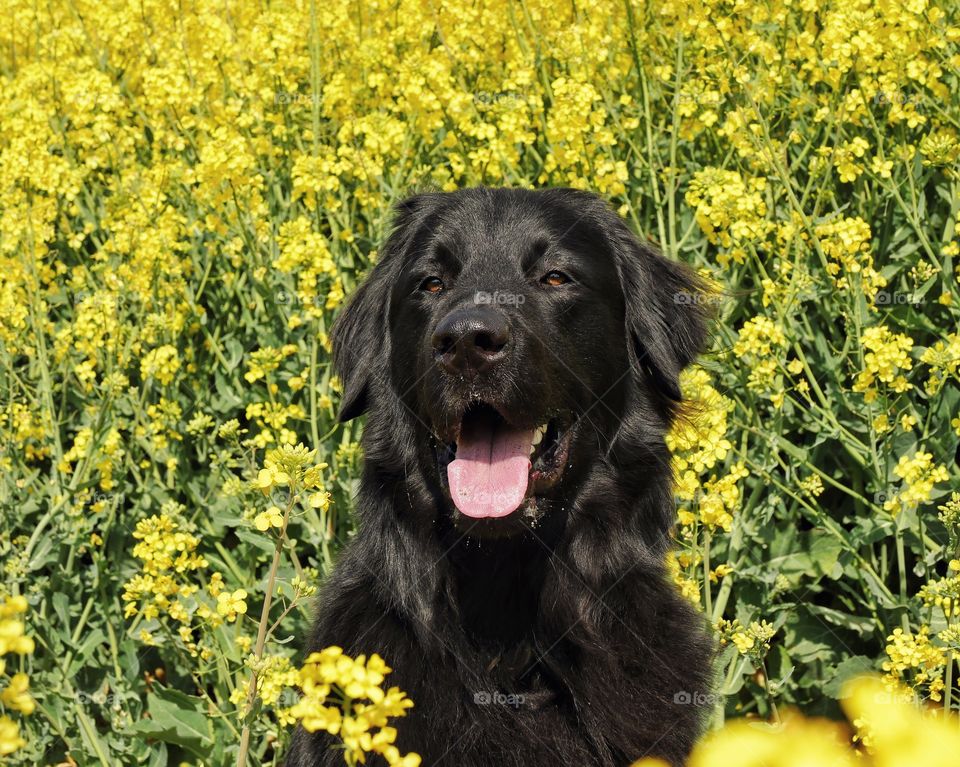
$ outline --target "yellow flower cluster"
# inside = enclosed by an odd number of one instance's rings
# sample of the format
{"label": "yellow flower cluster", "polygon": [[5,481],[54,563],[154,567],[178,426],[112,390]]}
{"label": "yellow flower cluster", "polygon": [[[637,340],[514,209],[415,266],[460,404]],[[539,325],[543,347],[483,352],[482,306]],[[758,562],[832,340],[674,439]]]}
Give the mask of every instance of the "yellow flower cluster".
{"label": "yellow flower cluster", "polygon": [[768,396],[775,407],[779,409],[783,405],[784,393],[782,382],[783,363],[782,356],[788,344],[782,324],[762,314],[744,322],[739,331],[737,340],[733,347],[733,354],[737,357],[742,357],[750,366],[747,386],[751,389]]}
{"label": "yellow flower cluster", "polygon": [[[731,467],[728,473],[718,478],[712,477],[702,483],[702,490],[697,499],[697,519],[709,530],[721,529],[729,534],[732,526],[734,512],[739,508],[741,499],[739,482],[749,476],[744,463],[739,461]],[[685,525],[685,510],[680,510],[680,523]]]}
{"label": "yellow flower cluster", "polygon": [[859,217],[845,217],[815,226],[815,232],[824,253],[829,260],[826,270],[838,288],[843,289],[855,288],[862,292],[868,301],[874,301],[878,290],[887,284],[886,279],[875,270],[870,248],[871,232],[869,224]]}
{"label": "yellow flower cluster", "polygon": [[176,347],[169,344],[165,344],[145,354],[140,362],[141,374],[145,379],[154,378],[164,385],[171,383],[181,364]]}
{"label": "yellow flower cluster", "polygon": [[832,156],[834,165],[838,172],[839,180],[843,183],[849,183],[855,181],[865,170],[860,162],[871,146],[864,138],[857,136],[850,141],[846,142],[835,148],[821,147],[821,154],[825,156]]}
{"label": "yellow flower cluster", "polygon": [[304,487],[308,489],[318,486],[321,478],[321,472],[327,464],[313,464],[317,453],[317,449],[309,450],[301,443],[295,446],[283,445],[266,453],[264,460],[264,468],[260,470],[254,484],[265,496],[275,487]]}
{"label": "yellow flower cluster", "polygon": [[938,517],[950,534],[952,543],[957,544],[960,540],[960,492],[952,492],[950,498],[943,504],[938,506]]}
{"label": "yellow flower cluster", "polygon": [[[39,414],[34,413],[29,407],[21,403],[11,402],[4,409],[0,409],[0,433],[6,433],[14,444],[21,446],[25,459],[30,462],[44,459],[50,455],[52,448],[49,443],[45,444],[48,428],[41,419]],[[0,456],[0,468],[9,471],[12,467],[13,461],[9,451]]]}
{"label": "yellow flower cluster", "polygon": [[[179,430],[182,408],[178,402],[161,397],[157,403],[149,405],[146,409],[146,414],[149,419],[146,423],[138,425],[133,431],[136,437],[143,439],[149,439],[151,446],[160,454],[167,450],[172,443],[182,441],[183,437]],[[177,459],[168,459],[168,463],[172,461]]]}
{"label": "yellow flower cluster", "polygon": [[896,515],[905,508],[914,508],[930,500],[935,484],[949,480],[949,474],[945,466],[934,463],[932,455],[918,450],[912,457],[902,456],[893,470],[895,475],[904,481],[904,486],[894,495],[884,501],[884,510]]}
{"label": "yellow flower cluster", "polygon": [[[948,561],[946,577],[931,579],[921,587],[917,595],[924,607],[939,611],[940,615],[928,613],[916,634],[898,627],[887,639],[886,651],[887,659],[881,666],[886,673],[884,680],[890,691],[911,700],[915,697],[926,697],[939,702],[951,676],[953,659],[960,650],[960,558]],[[956,493],[949,503],[940,507],[942,520],[947,527],[952,540],[956,540],[958,519],[952,518],[960,498]]]}
{"label": "yellow flower cluster", "polygon": [[287,357],[297,353],[297,347],[291,343],[278,349],[270,346],[262,347],[251,353],[248,363],[248,370],[244,375],[245,380],[250,383],[269,377],[270,373],[278,369],[282,361]]}
{"label": "yellow flower cluster", "polygon": [[365,762],[365,752],[380,753],[391,767],[419,767],[421,759],[414,753],[402,755],[394,744],[398,732],[388,724],[390,718],[403,717],[414,702],[395,686],[385,690],[381,686],[391,670],[378,655],[350,657],[344,654],[341,648],[333,646],[309,655],[298,676],[303,698],[287,711],[290,718],[298,720],[309,733],[323,730],[341,738],[345,748],[344,755],[349,765]]}
{"label": "yellow flower cluster", "polygon": [[948,565],[948,570],[954,574],[947,577],[928,582],[920,589],[919,596],[926,606],[939,608],[948,624],[955,623],[960,623],[960,559],[952,559]]}
{"label": "yellow flower cluster", "polygon": [[34,643],[33,639],[25,634],[25,628],[23,622],[18,616],[26,612],[28,605],[26,600],[23,596],[6,597],[0,607],[0,656],[10,653],[22,655],[33,653]]}
{"label": "yellow flower cluster", "polygon": [[[17,712],[23,715],[30,715],[35,710],[35,703],[28,691],[29,679],[27,673],[19,672],[7,678],[6,683],[0,690],[0,757],[5,757],[26,745],[26,741],[21,737],[18,723],[9,716],[7,712]],[[34,640],[25,633],[25,627],[21,616],[27,611],[28,605],[26,599],[22,596],[4,597],[0,605],[0,681],[7,677],[5,655],[12,654],[23,656],[34,652]]]}
{"label": "yellow flower cluster", "polygon": [[[325,514],[330,510],[331,494],[325,488],[323,482],[323,471],[329,466],[325,463],[315,463],[317,450],[309,450],[301,443],[296,445],[283,445],[267,452],[256,479],[246,486],[274,500],[262,511],[255,513],[252,506],[245,515],[258,531],[271,534],[279,547],[286,535],[289,522],[296,514],[301,504]],[[312,594],[312,589],[299,575],[292,580],[295,599]]]}
{"label": "yellow flower cluster", "polygon": [[926,166],[949,166],[957,161],[960,156],[960,142],[952,129],[939,129],[926,134],[919,143],[919,150],[922,156],[922,163]]}
{"label": "yellow flower cluster", "polygon": [[[306,500],[311,507],[326,510],[330,503],[330,493],[324,489],[322,472],[329,466],[325,463],[314,463],[317,450],[308,450],[302,443],[295,446],[283,445],[267,452],[264,461],[264,468],[259,471],[258,476],[253,485],[265,495],[269,495],[272,490],[279,487],[289,488],[293,491],[305,490],[311,491]],[[254,526],[264,531],[272,527],[283,527],[283,519],[278,519],[279,509],[274,506],[257,516]]]}
{"label": "yellow flower cluster", "polygon": [[[614,161],[602,155],[597,156],[596,174],[588,177],[581,172],[585,147],[596,147],[600,153],[617,143],[615,134],[607,124],[607,111],[594,84],[579,77],[559,77],[550,84],[555,103],[548,116],[547,131],[553,143],[545,160],[544,171],[537,181],[545,183],[560,172],[567,177],[569,185],[584,189],[599,189],[610,196],[623,194],[628,176],[626,165],[623,161]],[[524,136],[530,143],[535,137],[531,132]]]}
{"label": "yellow flower cluster", "polygon": [[66,361],[72,353],[77,353],[72,369],[82,387],[87,391],[91,390],[96,379],[96,369],[103,366],[108,355],[116,351],[117,345],[123,334],[118,322],[118,298],[112,291],[100,290],[91,295],[80,297],[73,322],[59,329],[55,336],[54,357],[59,361]]}
{"label": "yellow flower cluster", "polygon": [[[930,367],[930,373],[924,388],[927,394],[933,396],[938,392],[947,378],[956,377],[960,366],[960,334],[954,333],[948,333],[943,340],[938,340],[921,354],[920,361]],[[960,427],[958,427],[958,435],[960,435]]]}
{"label": "yellow flower cluster", "polygon": [[767,207],[762,193],[766,186],[766,178],[744,180],[738,172],[713,168],[707,168],[694,174],[685,196],[685,201],[695,209],[697,223],[710,242],[725,249],[716,257],[721,266],[728,266],[731,260],[743,264],[747,256],[746,246],[751,245],[756,248],[776,226],[767,218]]}
{"label": "yellow flower cluster", "polygon": [[306,412],[303,407],[298,404],[283,405],[275,402],[255,402],[247,406],[245,413],[248,420],[256,424],[262,430],[245,442],[259,448],[264,448],[274,443],[291,445],[297,443],[297,434],[286,424],[291,420],[303,420],[306,416]]}
{"label": "yellow flower cluster", "polygon": [[798,482],[798,486],[800,489],[814,498],[818,497],[823,493],[824,489],[823,483],[821,479],[818,475],[814,474]]}
{"label": "yellow flower cluster", "polygon": [[[679,503],[677,541],[681,549],[667,556],[668,568],[683,595],[698,603],[701,589],[691,573],[702,561],[699,551],[701,530],[711,533],[718,531],[730,532],[734,516],[740,505],[741,498],[739,482],[748,476],[745,464],[739,461],[719,476],[714,470],[718,463],[725,462],[733,447],[727,438],[727,417],[734,404],[714,388],[710,374],[702,367],[692,367],[681,374],[681,386],[684,397],[684,408],[666,437],[667,446],[671,449],[675,497]],[[729,565],[721,565],[708,575],[715,581],[732,571]]]}
{"label": "yellow flower cluster", "polygon": [[[257,695],[265,706],[275,706],[280,700],[285,690],[296,686],[300,680],[300,675],[287,656],[275,655],[265,656],[259,659],[251,655],[246,658],[246,668],[256,672]],[[238,706],[248,699],[250,684],[249,677],[240,681],[230,695],[230,701]],[[278,711],[282,725],[293,721],[284,708]]]}
{"label": "yellow flower cluster", "polygon": [[785,347],[787,343],[782,327],[766,316],[758,316],[745,322],[738,334],[738,339],[733,351],[735,355],[752,355],[759,358],[773,355],[776,349]]}
{"label": "yellow flower cluster", "polygon": [[684,398],[684,408],[666,437],[666,443],[672,454],[674,471],[681,486],[691,494],[696,485],[696,476],[714,467],[717,462],[725,459],[732,446],[726,437],[727,429],[727,417],[733,406],[732,402],[713,387],[711,376],[704,368],[694,366],[682,372],[680,382]]}
{"label": "yellow flower cluster", "polygon": [[939,701],[944,685],[942,671],[946,663],[946,658],[943,649],[932,643],[929,636],[929,628],[923,625],[916,634],[906,632],[900,628],[894,629],[891,635],[887,637],[886,653],[889,658],[881,665],[896,690],[902,685],[912,687],[915,691],[926,690],[931,700]]}
{"label": "yellow flower cluster", "polygon": [[304,314],[311,317],[322,317],[325,311],[335,308],[343,298],[342,285],[339,281],[338,268],[333,258],[326,238],[314,230],[313,223],[307,218],[303,216],[281,224],[277,237],[279,254],[272,264],[280,273],[296,275],[297,287],[295,297],[284,293],[277,298],[281,304],[291,303],[294,298],[304,309]]}
{"label": "yellow flower cluster", "polygon": [[[780,723],[772,725],[741,719],[729,723],[696,746],[685,767],[858,767],[912,767],[916,765],[953,765],[960,750],[960,730],[956,715],[944,716],[936,711],[919,709],[888,689],[883,682],[873,677],[862,677],[847,683],[843,691],[842,706],[849,720],[861,733],[867,732],[870,736],[858,738],[865,750],[857,750],[849,744],[847,731],[843,724],[822,719],[805,718],[794,712],[787,712]],[[634,763],[631,767],[668,767],[662,760],[646,758]]]}
{"label": "yellow flower cluster", "polygon": [[[211,650],[196,634],[197,630],[205,626],[215,628],[225,621],[230,622],[246,612],[246,591],[225,592],[222,577],[218,572],[207,572],[208,562],[198,551],[200,538],[183,530],[174,504],[168,504],[161,513],[139,521],[133,534],[138,541],[132,552],[141,562],[140,571],[125,583],[122,598],[126,605],[124,611],[126,617],[138,616],[148,621],[168,617],[176,623],[176,633],[168,638],[179,643],[192,655],[208,658]],[[146,629],[141,630],[141,639],[153,643],[157,638]],[[198,586],[201,576],[209,577],[205,589]],[[166,625],[161,621],[157,625],[166,632]]]}
{"label": "yellow flower cluster", "polygon": [[732,621],[720,620],[716,627],[721,644],[732,643],[741,655],[749,657],[755,665],[759,666],[770,646],[770,642],[775,633],[774,627],[765,620],[751,622],[749,626],[744,627],[737,618]]}
{"label": "yellow flower cluster", "polygon": [[875,402],[880,392],[878,384],[882,384],[899,393],[909,390],[912,386],[902,372],[912,370],[912,362],[909,353],[913,347],[913,342],[907,335],[894,333],[885,326],[881,325],[867,328],[863,331],[862,344],[866,352],[863,356],[863,367],[853,384],[853,390],[864,394],[864,400],[869,403]]}
{"label": "yellow flower cluster", "polygon": [[680,594],[698,607],[701,607],[701,594],[699,581],[686,573],[698,564],[700,560],[687,551],[673,551],[667,554],[666,561],[667,573],[676,585]]}

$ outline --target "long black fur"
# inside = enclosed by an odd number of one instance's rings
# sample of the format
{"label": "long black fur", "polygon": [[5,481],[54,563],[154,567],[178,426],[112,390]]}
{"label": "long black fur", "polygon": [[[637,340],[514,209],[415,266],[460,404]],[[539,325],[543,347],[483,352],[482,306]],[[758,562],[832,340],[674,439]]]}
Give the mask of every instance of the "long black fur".
{"label": "long black fur", "polygon": [[[703,727],[703,698],[710,688],[712,649],[702,617],[678,594],[663,565],[676,517],[665,434],[680,405],[679,374],[704,346],[708,322],[697,276],[641,243],[608,205],[594,195],[567,189],[534,191],[476,188],[449,194],[418,194],[397,206],[395,227],[374,269],[339,318],[333,333],[335,364],[344,384],[341,419],[368,414],[363,439],[365,462],[357,503],[358,532],[344,549],[322,592],[310,650],[336,644],[351,654],[378,652],[394,668],[388,682],[406,690],[416,705],[398,724],[400,751],[417,751],[426,765],[623,767],[646,754],[680,765]],[[569,465],[556,492],[538,501],[539,517],[515,522],[507,536],[492,528],[503,520],[468,520],[452,507],[436,461],[435,436],[474,398],[495,399],[504,411],[539,422],[557,412],[575,418]],[[471,299],[478,289],[526,297],[522,305],[508,307],[513,345],[509,362],[487,381],[467,385],[439,372],[429,346],[431,330],[443,314]],[[332,737],[297,730],[286,763],[290,767],[343,764]],[[545,290],[538,279],[557,253],[561,263],[581,276],[568,292]],[[426,295],[416,289],[425,273],[446,268],[443,296]]]}

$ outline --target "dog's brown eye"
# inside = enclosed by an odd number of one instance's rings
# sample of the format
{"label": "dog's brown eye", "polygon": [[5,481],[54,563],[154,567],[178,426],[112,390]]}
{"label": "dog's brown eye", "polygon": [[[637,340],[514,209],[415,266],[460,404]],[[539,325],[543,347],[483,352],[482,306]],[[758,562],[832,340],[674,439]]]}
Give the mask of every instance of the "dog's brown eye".
{"label": "dog's brown eye", "polygon": [[548,286],[555,287],[560,286],[569,282],[570,282],[570,278],[565,274],[559,271],[550,271],[541,278],[541,283]]}
{"label": "dog's brown eye", "polygon": [[420,285],[420,290],[432,293],[439,293],[443,288],[443,282],[437,277],[432,276],[425,279]]}

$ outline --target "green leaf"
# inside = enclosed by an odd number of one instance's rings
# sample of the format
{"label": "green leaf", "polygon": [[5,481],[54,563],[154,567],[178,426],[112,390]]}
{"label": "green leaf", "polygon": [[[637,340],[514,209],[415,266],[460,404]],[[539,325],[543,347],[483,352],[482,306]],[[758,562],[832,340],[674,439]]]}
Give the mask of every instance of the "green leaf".
{"label": "green leaf", "polygon": [[222,346],[225,358],[228,364],[228,372],[234,370],[242,361],[244,354],[244,350],[242,344],[235,338],[224,339]]}
{"label": "green leaf", "polygon": [[834,568],[843,549],[843,543],[832,534],[815,531],[811,533],[811,540],[809,545],[810,559],[815,568],[817,575],[830,575]]}
{"label": "green leaf", "polygon": [[77,650],[68,670],[68,674],[72,675],[85,666],[96,649],[107,642],[107,634],[101,629],[98,628],[85,635],[82,643]]}
{"label": "green leaf", "polygon": [[861,655],[854,655],[847,658],[835,667],[826,675],[828,679],[822,687],[822,692],[832,698],[837,699],[841,697],[844,685],[847,681],[875,670],[873,661],[869,657]]}
{"label": "green leaf", "polygon": [[72,621],[70,617],[69,603],[69,599],[67,594],[63,592],[58,592],[52,595],[52,604],[60,625],[64,627],[68,627],[72,625]]}
{"label": "green leaf", "polygon": [[867,616],[856,616],[839,610],[818,605],[811,604],[807,606],[812,614],[822,617],[827,622],[833,625],[862,634],[869,634],[873,631],[874,627],[873,621]]}
{"label": "green leaf", "polygon": [[265,532],[261,532],[242,527],[237,527],[234,532],[241,541],[251,544],[256,548],[271,554],[274,550],[275,544],[272,538]]}
{"label": "green leaf", "polygon": [[148,714],[150,718],[139,721],[131,728],[134,732],[149,736],[161,742],[178,745],[203,758],[213,743],[210,731],[210,724],[205,712],[205,703],[201,698],[188,695],[172,688],[165,688],[155,685],[154,691],[148,694]]}

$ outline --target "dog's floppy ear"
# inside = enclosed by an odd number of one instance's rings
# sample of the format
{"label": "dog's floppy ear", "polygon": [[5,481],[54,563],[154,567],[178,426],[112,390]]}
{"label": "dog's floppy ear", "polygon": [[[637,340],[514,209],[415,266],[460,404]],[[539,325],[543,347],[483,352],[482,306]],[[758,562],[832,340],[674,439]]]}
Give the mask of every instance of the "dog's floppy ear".
{"label": "dog's floppy ear", "polygon": [[616,219],[611,239],[618,263],[625,302],[626,324],[632,360],[665,398],[678,402],[682,399],[678,375],[705,349],[711,315],[712,295],[705,281],[686,265],[672,261],[659,254],[652,245],[641,243],[620,218],[610,210],[610,216]]}
{"label": "dog's floppy ear", "polygon": [[369,277],[361,284],[339,316],[332,329],[334,367],[341,379],[343,387],[338,418],[339,422],[346,422],[360,416],[367,410],[373,379],[382,366],[385,343],[385,323],[382,311],[383,304],[387,299],[387,285],[375,266]]}
{"label": "dog's floppy ear", "polygon": [[339,315],[332,329],[334,368],[341,378],[343,389],[338,419],[341,423],[359,417],[368,409],[373,392],[381,385],[386,385],[389,374],[389,333],[388,320],[391,289],[403,257],[428,214],[435,206],[442,194],[425,193],[408,197],[394,207],[393,229],[376,264],[364,282],[360,285]]}

